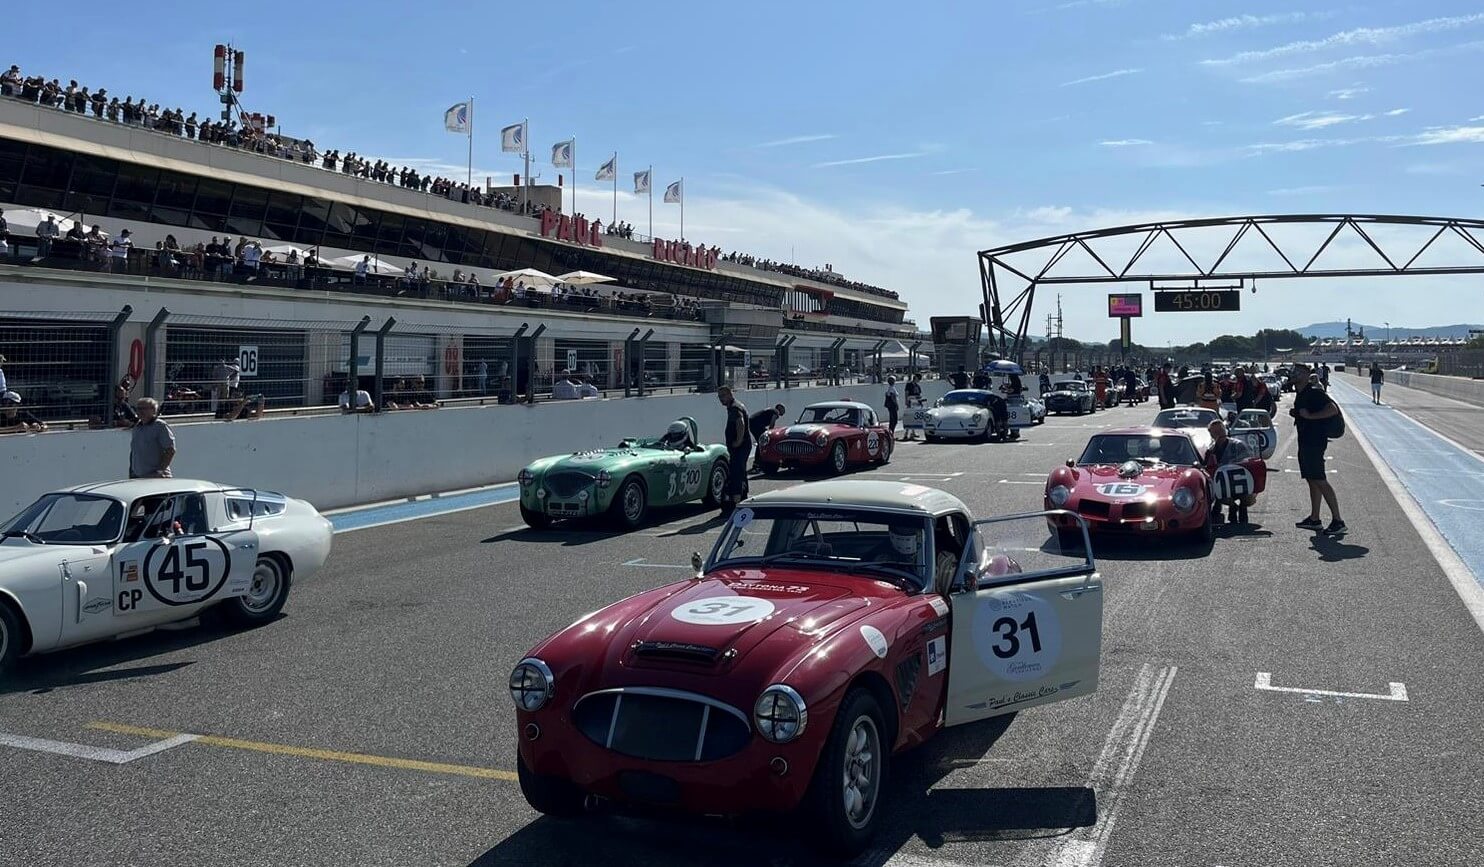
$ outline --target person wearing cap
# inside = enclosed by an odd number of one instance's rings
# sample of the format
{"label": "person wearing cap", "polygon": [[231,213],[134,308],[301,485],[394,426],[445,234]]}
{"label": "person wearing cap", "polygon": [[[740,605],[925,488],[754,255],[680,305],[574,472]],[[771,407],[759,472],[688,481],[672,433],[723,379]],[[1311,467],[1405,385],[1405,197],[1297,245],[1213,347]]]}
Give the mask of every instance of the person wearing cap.
{"label": "person wearing cap", "polygon": [[118,237],[113,240],[110,246],[110,254],[106,270],[111,272],[116,268],[121,272],[126,272],[129,252],[133,244],[130,229],[123,229]]}
{"label": "person wearing cap", "polygon": [[0,396],[0,434],[11,433],[38,433],[47,430],[47,425],[31,413],[21,408],[22,401],[20,395],[11,391],[4,391]]}

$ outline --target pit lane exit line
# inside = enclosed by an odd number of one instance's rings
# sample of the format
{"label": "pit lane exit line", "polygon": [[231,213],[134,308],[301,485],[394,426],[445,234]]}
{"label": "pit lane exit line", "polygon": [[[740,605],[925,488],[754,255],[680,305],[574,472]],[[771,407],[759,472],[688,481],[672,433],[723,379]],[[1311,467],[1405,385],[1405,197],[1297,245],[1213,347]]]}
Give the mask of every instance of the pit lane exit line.
{"label": "pit lane exit line", "polygon": [[513,772],[488,768],[304,747],[273,743],[252,741],[211,735],[197,735],[103,721],[87,723],[86,728],[147,737],[164,737],[170,740],[181,739],[179,743],[190,742],[203,745],[327,761],[375,766],[506,781],[517,781],[517,775]]}
{"label": "pit lane exit line", "polygon": [[419,496],[411,499],[331,511],[324,514],[331,522],[336,534],[418,520],[512,502],[519,499],[519,483],[504,483],[484,488]]}
{"label": "pit lane exit line", "polygon": [[37,752],[41,752],[118,765],[126,764],[198,739],[196,735],[177,733],[156,732],[151,734],[165,737],[153,743],[128,751],[32,737],[0,732],[0,745]]}
{"label": "pit lane exit line", "polygon": [[1389,693],[1385,695],[1367,693],[1347,692],[1291,687],[1276,687],[1271,685],[1271,672],[1257,672],[1253,689],[1270,691],[1311,695],[1407,702],[1409,699],[1405,684],[1400,682],[1389,682]]}

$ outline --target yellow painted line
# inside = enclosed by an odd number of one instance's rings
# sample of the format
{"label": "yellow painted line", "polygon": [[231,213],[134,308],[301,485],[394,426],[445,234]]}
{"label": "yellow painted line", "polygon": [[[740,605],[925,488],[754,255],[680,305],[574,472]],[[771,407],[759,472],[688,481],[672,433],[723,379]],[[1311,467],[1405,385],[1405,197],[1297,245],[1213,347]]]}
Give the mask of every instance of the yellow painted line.
{"label": "yellow painted line", "polygon": [[[518,776],[514,772],[488,768],[304,747],[254,741],[211,735],[201,735],[190,743],[328,761],[359,764],[479,778],[516,781]],[[139,736],[161,738],[171,737],[182,733],[152,728],[102,721],[95,721],[87,724],[85,728]]]}

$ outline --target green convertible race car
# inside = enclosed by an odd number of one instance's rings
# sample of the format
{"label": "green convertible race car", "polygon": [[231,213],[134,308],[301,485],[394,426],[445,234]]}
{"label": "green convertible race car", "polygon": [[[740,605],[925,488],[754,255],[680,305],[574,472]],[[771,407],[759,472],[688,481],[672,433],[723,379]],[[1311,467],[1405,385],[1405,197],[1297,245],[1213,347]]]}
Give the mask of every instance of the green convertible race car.
{"label": "green convertible race car", "polygon": [[543,458],[525,467],[519,474],[521,518],[534,529],[546,529],[556,519],[604,516],[621,529],[631,529],[643,523],[651,507],[672,506],[700,499],[709,507],[718,508],[727,483],[728,465],[726,446],[719,444],[701,445],[696,442],[699,432],[696,420],[686,417],[673,422],[661,438],[625,439],[616,447]]}

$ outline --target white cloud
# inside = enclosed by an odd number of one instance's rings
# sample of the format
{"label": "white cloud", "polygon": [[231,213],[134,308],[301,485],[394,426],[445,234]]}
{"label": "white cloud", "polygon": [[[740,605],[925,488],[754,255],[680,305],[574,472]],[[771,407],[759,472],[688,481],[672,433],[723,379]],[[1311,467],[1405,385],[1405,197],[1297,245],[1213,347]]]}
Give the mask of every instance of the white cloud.
{"label": "white cloud", "polygon": [[1268,190],[1266,195],[1281,197],[1313,195],[1318,195],[1343,190],[1344,186],[1332,185],[1310,185],[1287,188]]}
{"label": "white cloud", "polygon": [[1407,113],[1412,110],[1409,108],[1398,108],[1384,112],[1382,116],[1389,117],[1396,117]]}
{"label": "white cloud", "polygon": [[1289,126],[1304,130],[1315,130],[1343,124],[1369,121],[1382,117],[1396,117],[1407,113],[1411,110],[1407,108],[1397,108],[1379,114],[1343,114],[1335,112],[1323,112],[1309,111],[1287,116],[1274,121],[1274,125]]}
{"label": "white cloud", "polygon": [[1371,88],[1357,85],[1347,88],[1343,88],[1329,91],[1328,96],[1335,99],[1342,100],[1349,100],[1369,92]]}
{"label": "white cloud", "polygon": [[930,172],[929,174],[933,176],[949,176],[976,172],[980,170],[976,168],[960,168],[962,169],[944,170]]}
{"label": "white cloud", "polygon": [[1414,137],[1412,144],[1420,145],[1430,145],[1464,143],[1484,143],[1484,126],[1457,126],[1453,127],[1438,127],[1430,128]]}
{"label": "white cloud", "polygon": [[801,135],[760,143],[752,146],[759,149],[771,148],[829,140],[837,138],[836,134],[811,134],[809,135]]}
{"label": "white cloud", "polygon": [[1185,31],[1177,34],[1167,34],[1161,38],[1168,41],[1202,37],[1223,33],[1257,28],[1286,23],[1300,23],[1305,21],[1331,17],[1333,13],[1325,12],[1317,13],[1297,12],[1262,15],[1243,14],[1210,21],[1191,24]]}
{"label": "white cloud", "polygon": [[1201,60],[1202,65],[1219,66],[1245,63],[1326,50],[1331,48],[1361,45],[1378,45],[1420,35],[1450,31],[1484,23],[1484,12],[1467,15],[1436,18],[1389,27],[1375,28],[1358,28],[1333,34],[1323,39],[1297,41],[1262,50],[1241,52],[1226,58]]}
{"label": "white cloud", "polygon": [[1142,72],[1143,68],[1124,68],[1105,73],[1085,77],[1064,82],[1060,86],[1065,87],[1078,85],[1117,78],[1137,74]]}
{"label": "white cloud", "polygon": [[1304,67],[1279,69],[1240,79],[1244,83],[1277,83],[1311,76],[1358,69],[1367,69],[1389,66],[1427,58],[1452,55],[1476,51],[1484,47],[1484,41],[1475,41],[1432,49],[1425,49],[1409,53],[1355,56]]}
{"label": "white cloud", "polygon": [[904,153],[886,154],[855,158],[827,161],[813,164],[812,168],[822,168],[840,166],[866,164],[876,162],[919,158],[927,154],[922,151]]}
{"label": "white cloud", "polygon": [[1140,146],[1154,144],[1151,140],[1135,138],[1128,138],[1124,139],[1104,140],[1099,143],[1103,147],[1119,148],[1123,147]]}

